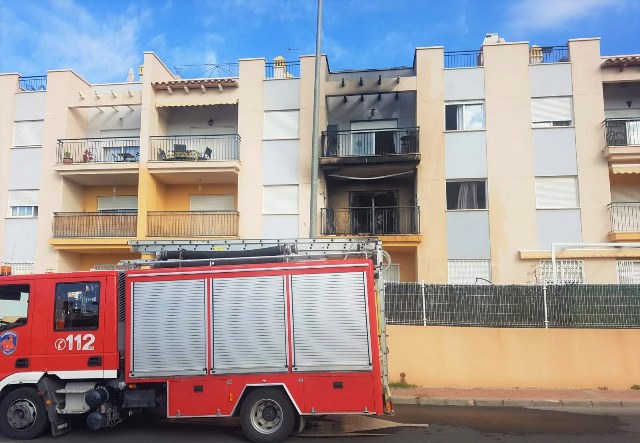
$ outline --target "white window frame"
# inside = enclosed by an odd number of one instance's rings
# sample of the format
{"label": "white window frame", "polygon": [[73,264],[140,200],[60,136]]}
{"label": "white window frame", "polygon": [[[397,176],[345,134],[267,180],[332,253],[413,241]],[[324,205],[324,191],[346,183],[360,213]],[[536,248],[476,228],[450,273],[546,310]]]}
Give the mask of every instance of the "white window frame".
{"label": "white window frame", "polygon": [[[7,218],[37,218],[38,214],[38,200],[39,196],[37,190],[10,190],[9,193]],[[25,212],[20,215],[21,209]]]}
{"label": "white window frame", "polygon": [[[484,101],[453,101],[451,102],[445,102],[445,114],[444,118],[445,124],[445,132],[466,131],[473,131],[484,130],[486,125],[485,116],[485,110]],[[466,120],[465,116],[466,114],[465,110],[467,106],[478,106],[479,104],[481,107],[482,119],[481,128],[473,127],[468,129],[465,124]],[[455,106],[459,107],[456,113],[457,114],[456,129],[447,129],[447,106]],[[461,128],[459,124],[457,124],[461,122],[463,127]]]}
{"label": "white window frame", "polygon": [[552,260],[541,260],[538,264],[536,276],[537,276],[537,283],[540,284],[547,285],[556,283],[561,284],[584,284],[585,282],[584,260],[556,260],[556,265],[557,281],[553,276],[553,265]]}
{"label": "white window frame", "polygon": [[[571,96],[560,96],[556,97],[533,97],[531,100],[531,108],[532,128],[566,127],[570,127],[574,126],[573,100]],[[544,100],[550,101],[551,100],[558,100],[561,99],[569,99],[569,109],[564,111],[568,111],[569,115],[566,116],[570,119],[555,120],[550,115],[548,119],[536,119],[534,107],[540,108],[540,102]]]}
{"label": "white window frame", "polygon": [[448,262],[448,283],[451,284],[467,285],[484,284],[491,284],[491,260],[481,259],[472,260],[474,259],[466,260],[450,259]]}

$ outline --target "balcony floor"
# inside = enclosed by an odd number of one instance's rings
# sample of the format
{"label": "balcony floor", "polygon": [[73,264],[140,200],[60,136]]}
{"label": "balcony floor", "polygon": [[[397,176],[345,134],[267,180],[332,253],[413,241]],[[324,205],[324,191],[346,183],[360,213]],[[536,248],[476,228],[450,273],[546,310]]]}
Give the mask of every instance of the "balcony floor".
{"label": "balcony floor", "polygon": [[239,160],[229,160],[227,161],[153,161],[148,163],[149,172],[153,175],[160,181],[167,184],[193,184],[197,183],[208,184],[237,183],[241,164]]}

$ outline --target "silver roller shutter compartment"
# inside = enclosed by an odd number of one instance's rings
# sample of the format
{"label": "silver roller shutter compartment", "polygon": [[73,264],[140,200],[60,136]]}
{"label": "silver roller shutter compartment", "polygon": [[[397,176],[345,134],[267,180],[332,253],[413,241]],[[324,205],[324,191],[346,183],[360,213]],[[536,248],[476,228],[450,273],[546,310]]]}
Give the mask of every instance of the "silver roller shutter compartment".
{"label": "silver roller shutter compartment", "polygon": [[132,376],[139,377],[169,375],[194,375],[206,373],[206,303],[205,280],[175,280],[171,281],[133,282],[132,311],[133,324],[132,329]]}
{"label": "silver roller shutter compartment", "polygon": [[361,272],[318,274],[292,276],[292,287],[294,362],[294,369],[298,371],[329,370],[371,370],[371,363],[367,300],[366,293],[365,274]]}
{"label": "silver roller shutter compartment", "polygon": [[213,334],[213,373],[269,372],[282,372],[287,370],[286,321],[284,289],[284,276],[265,276],[263,277],[216,278],[212,279]]}

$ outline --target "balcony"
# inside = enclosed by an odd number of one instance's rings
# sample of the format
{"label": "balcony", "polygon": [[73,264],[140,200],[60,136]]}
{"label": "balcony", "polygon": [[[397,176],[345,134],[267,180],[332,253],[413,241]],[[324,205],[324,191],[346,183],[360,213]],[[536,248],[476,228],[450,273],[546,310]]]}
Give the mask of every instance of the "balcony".
{"label": "balcony", "polygon": [[466,68],[483,66],[483,55],[482,50],[472,50],[468,51],[453,51],[444,53],[444,65],[445,69],[456,68]]}
{"label": "balcony", "polygon": [[53,238],[74,238],[105,237],[109,238],[116,237],[136,237],[137,233],[137,213],[85,212],[59,212],[54,214],[53,227]]}
{"label": "balcony", "polygon": [[140,153],[140,137],[113,137],[109,138],[59,139],[56,154],[56,164],[87,163],[107,163],[130,162],[138,162]]}
{"label": "balcony", "polygon": [[570,58],[568,46],[546,46],[542,47],[534,45],[529,48],[529,63],[533,65],[536,64],[543,64],[556,63],[569,62]]}
{"label": "balcony", "polygon": [[612,241],[640,241],[640,202],[613,202],[608,205],[610,216],[610,226],[609,239]]}
{"label": "balcony", "polygon": [[607,119],[604,121],[605,133],[605,147],[603,154],[610,164],[614,173],[638,173],[640,170],[636,165],[640,160],[640,118],[632,119]]}
{"label": "balcony", "polygon": [[321,225],[322,235],[354,236],[352,235],[379,236],[414,235],[419,234],[419,207],[415,206],[403,207],[378,207],[374,208],[368,207],[362,208],[358,207],[346,208],[322,208],[321,213]]}
{"label": "balcony", "polygon": [[20,92],[25,92],[46,91],[47,87],[47,76],[45,75],[43,76],[37,76],[19,77],[19,86]]}
{"label": "balcony", "polygon": [[239,213],[236,211],[150,211],[147,216],[148,232],[149,237],[183,238],[200,237],[238,237],[238,231]]}

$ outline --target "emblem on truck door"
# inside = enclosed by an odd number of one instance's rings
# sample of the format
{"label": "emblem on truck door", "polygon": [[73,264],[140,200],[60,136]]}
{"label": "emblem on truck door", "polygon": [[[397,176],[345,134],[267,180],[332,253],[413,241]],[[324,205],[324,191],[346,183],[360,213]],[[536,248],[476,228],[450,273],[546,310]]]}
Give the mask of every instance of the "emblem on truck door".
{"label": "emblem on truck door", "polygon": [[8,331],[0,334],[0,349],[4,355],[10,355],[14,353],[17,347],[18,339],[18,334],[14,331]]}

